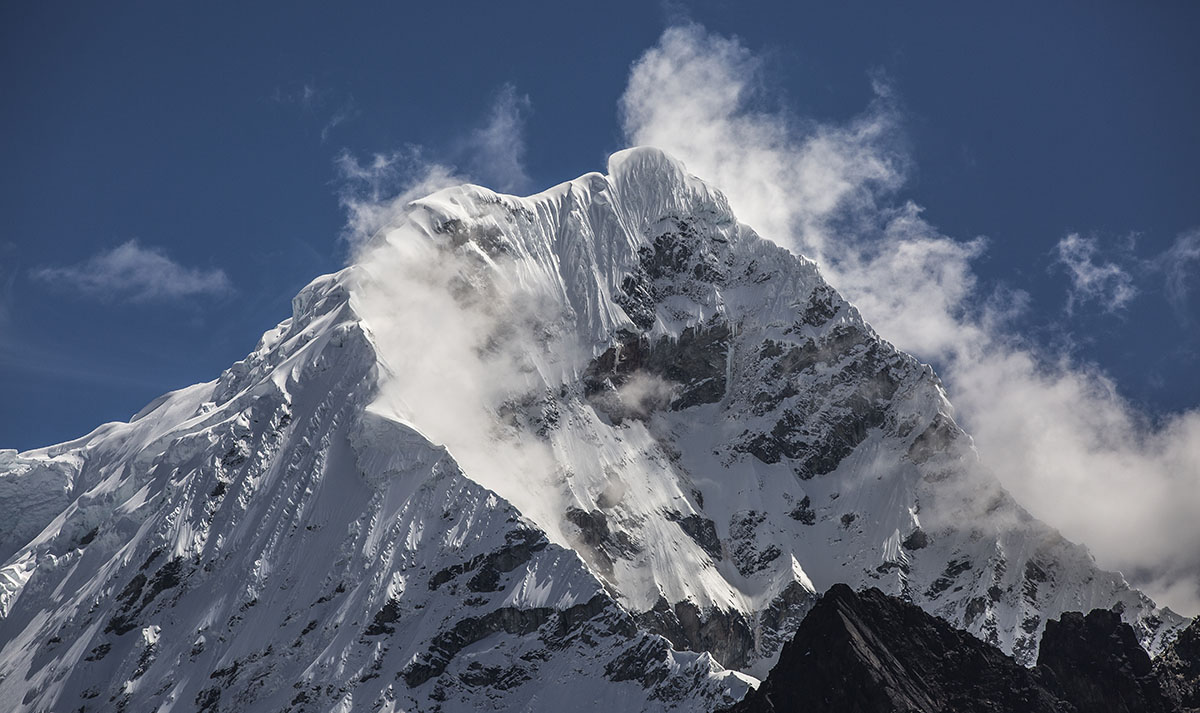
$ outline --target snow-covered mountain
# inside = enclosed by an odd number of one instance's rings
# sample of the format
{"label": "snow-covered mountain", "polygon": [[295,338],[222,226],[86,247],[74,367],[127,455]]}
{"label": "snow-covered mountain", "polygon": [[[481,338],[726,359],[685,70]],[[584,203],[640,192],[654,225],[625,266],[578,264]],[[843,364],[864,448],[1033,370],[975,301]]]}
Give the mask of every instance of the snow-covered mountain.
{"label": "snow-covered mountain", "polygon": [[735,218],[723,196],[656,149],[615,153],[605,175],[591,174],[523,199],[468,185],[436,193],[397,210],[349,269],[311,282],[293,301],[293,314],[217,380],[164,395],[125,424],[107,424],[79,440],[25,453],[0,451],[0,698],[26,710],[694,710],[730,704],[768,670],[819,594],[837,581],[897,594],[1031,664],[1045,620],[1066,611],[1116,607],[1153,652],[1183,623],[1020,508],[981,467],[933,371],[881,339],[821,277],[815,264],[762,239]]}

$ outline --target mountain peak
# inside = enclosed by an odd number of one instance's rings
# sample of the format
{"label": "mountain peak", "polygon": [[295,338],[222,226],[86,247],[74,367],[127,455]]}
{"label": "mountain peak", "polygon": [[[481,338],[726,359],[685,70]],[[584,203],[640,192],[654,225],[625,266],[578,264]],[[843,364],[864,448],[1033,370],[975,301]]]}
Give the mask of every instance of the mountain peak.
{"label": "mountain peak", "polygon": [[529,197],[506,196],[475,186],[454,187],[412,202],[341,273],[316,279],[293,301],[293,313],[217,379],[166,395],[126,424],[110,424],[75,442],[22,454],[0,453],[0,511],[22,514],[0,520],[0,697],[32,710],[96,705],[150,709],[181,700],[202,710],[400,709],[553,708],[658,710],[730,704],[768,671],[823,590],[838,582],[895,594],[1031,664],[1046,620],[1065,611],[1118,606],[1139,640],[1155,652],[1181,623],[1023,511],[980,466],[931,369],[882,340],[806,259],[793,255],[737,221],[724,197],[659,150],[641,147],[613,154],[607,176],[592,173]]}

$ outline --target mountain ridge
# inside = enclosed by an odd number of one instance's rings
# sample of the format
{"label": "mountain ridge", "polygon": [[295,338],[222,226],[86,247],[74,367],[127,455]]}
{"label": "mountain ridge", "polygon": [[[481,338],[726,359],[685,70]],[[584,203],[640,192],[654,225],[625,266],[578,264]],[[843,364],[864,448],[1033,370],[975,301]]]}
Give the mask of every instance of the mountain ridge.
{"label": "mountain ridge", "polygon": [[730,702],[768,670],[823,588],[836,581],[885,587],[1029,662],[1046,619],[1063,611],[1119,603],[1140,639],[1156,652],[1181,623],[1020,509],[979,466],[932,370],[883,341],[820,276],[816,265],[760,238],[736,220],[723,196],[654,148],[614,154],[607,175],[590,174],[524,199],[468,185],[411,202],[360,252],[357,264],[311,283],[293,300],[293,314],[218,379],[165,395],[125,424],[108,424],[69,444],[0,455],[0,511],[13,512],[34,492],[48,503],[0,534],[9,553],[0,573],[0,692],[31,710],[70,700],[129,707],[186,705],[261,709],[551,707],[553,696],[587,691],[574,705],[652,710]]}

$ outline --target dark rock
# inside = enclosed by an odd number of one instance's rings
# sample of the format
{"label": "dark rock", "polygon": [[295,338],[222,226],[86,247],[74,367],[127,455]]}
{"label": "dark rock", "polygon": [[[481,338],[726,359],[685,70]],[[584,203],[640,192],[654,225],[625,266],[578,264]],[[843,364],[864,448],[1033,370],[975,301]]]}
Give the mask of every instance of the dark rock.
{"label": "dark rock", "polygon": [[812,327],[822,326],[835,316],[842,301],[834,289],[826,284],[821,284],[814,289],[804,313],[801,318],[801,322]]}
{"label": "dark rock", "polygon": [[922,529],[918,527],[907,537],[902,541],[902,545],[905,549],[912,550],[917,550],[925,548],[929,544],[929,539],[927,535]]}
{"label": "dark rock", "polygon": [[1155,674],[1160,682],[1165,696],[1176,706],[1182,710],[1200,710],[1200,618],[1193,621],[1159,656],[1154,663]]}
{"label": "dark rock", "polygon": [[90,650],[89,655],[84,659],[87,661],[98,661],[103,659],[111,651],[111,643],[105,642],[96,646]]}
{"label": "dark rock", "polygon": [[908,456],[914,463],[921,464],[926,462],[937,454],[944,454],[950,452],[952,444],[962,433],[950,418],[938,413],[930,424],[913,442],[908,451]]}
{"label": "dark rock", "polygon": [[[468,617],[460,620],[448,629],[437,634],[430,643],[428,650],[397,675],[410,687],[415,687],[441,675],[461,650],[474,643],[500,632],[524,636],[540,630],[539,637],[549,646],[562,646],[565,639],[588,621],[610,608],[615,608],[611,598],[598,594],[587,602],[561,610],[548,607],[530,608],[502,607],[479,617]],[[634,629],[633,624],[627,615],[621,616],[619,612],[606,629],[632,635]]]}
{"label": "dark rock", "polygon": [[1022,591],[1026,599],[1031,602],[1035,602],[1040,584],[1050,580],[1050,575],[1045,569],[1034,560],[1031,560],[1026,563],[1022,587]]}
{"label": "dark rock", "polygon": [[203,690],[195,697],[195,703],[200,713],[212,709],[216,709],[219,703],[221,691],[220,686],[215,686]]}
{"label": "dark rock", "polygon": [[806,495],[789,513],[789,517],[806,525],[811,525],[815,524],[816,518],[816,514],[811,505],[811,499]]}
{"label": "dark rock", "polygon": [[633,273],[624,277],[622,281],[620,293],[614,295],[614,301],[625,310],[631,321],[642,330],[649,330],[654,324],[656,320],[656,298],[654,286],[649,276],[644,269],[640,268]]}
{"label": "dark rock", "polygon": [[959,575],[973,568],[970,561],[965,559],[952,559],[948,561],[943,573],[930,585],[926,595],[930,597],[934,597],[953,586],[955,581]]}
{"label": "dark rock", "polygon": [[645,637],[619,655],[605,666],[605,676],[614,682],[637,681],[647,688],[651,688],[662,682],[668,674],[666,663],[669,647],[662,638]]}
{"label": "dark rock", "polygon": [[[1195,624],[1179,636],[1154,665],[1138,643],[1133,629],[1111,610],[1095,610],[1087,615],[1066,612],[1059,621],[1048,621],[1036,668],[1025,668],[993,646],[904,601],[873,589],[856,593],[844,584],[834,585],[811,610],[782,651],[778,663],[761,686],[730,710],[739,713],[782,712],[830,713],[846,711],[861,713],[1152,713],[1194,711],[1200,668],[1200,625]],[[977,608],[983,606],[983,597],[972,602]]]}
{"label": "dark rock", "polygon": [[1058,689],[1082,711],[1100,711],[1116,713],[1150,713],[1165,712],[1174,709],[1167,705],[1149,656],[1140,646],[1132,627],[1122,621],[1117,613],[1108,610],[1097,609],[1086,615],[1076,612],[1064,613],[1059,620],[1048,620],[1041,641],[1037,667],[1051,676]]}
{"label": "dark rock", "polygon": [[143,610],[162,592],[178,586],[181,582],[183,562],[182,558],[175,558],[167,562],[149,578],[142,572],[157,558],[157,549],[141,567],[139,572],[130,580],[117,597],[118,602],[123,602],[121,610],[111,618],[104,629],[104,633],[114,632],[118,635],[122,635],[138,626],[137,621]]}
{"label": "dark rock", "polygon": [[720,663],[729,668],[745,667],[750,661],[754,652],[755,639],[754,632],[746,618],[740,612],[715,609],[703,611],[690,601],[681,601],[671,605],[661,597],[653,609],[635,616],[637,623],[644,628],[665,638],[678,650],[707,651]]}
{"label": "dark rock", "polygon": [[613,561],[617,558],[630,556],[639,552],[641,548],[623,531],[612,532],[608,526],[606,515],[598,509],[590,512],[574,507],[567,509],[565,519],[580,529],[584,554],[589,555],[588,559],[596,565],[606,574],[611,574]]}
{"label": "dark rock", "polygon": [[[727,357],[732,331],[727,323],[717,322],[686,327],[676,340],[665,336],[652,343],[643,335],[624,333],[621,342],[605,351],[588,365],[583,376],[585,392],[593,406],[617,422],[629,418],[644,418],[652,411],[663,408],[675,410],[718,401],[725,395]],[[642,393],[636,403],[622,398],[621,388],[640,375],[672,389],[659,389],[647,403]]]}
{"label": "dark rock", "polygon": [[525,668],[516,665],[507,667],[491,666],[485,666],[477,662],[473,662],[459,675],[459,679],[468,686],[477,687],[487,686],[499,690],[507,690],[516,687],[533,678]]}
{"label": "dark rock", "polygon": [[513,570],[529,561],[535,553],[545,548],[548,542],[542,533],[537,530],[520,528],[507,533],[505,545],[494,551],[479,555],[466,562],[460,563],[440,570],[431,577],[429,584],[430,590],[436,590],[442,585],[467,572],[477,572],[467,583],[468,588],[476,592],[496,591],[502,575]]}
{"label": "dark rock", "polygon": [[[375,614],[372,622],[364,632],[365,636],[375,636],[393,633],[395,630],[392,624],[399,620],[400,606],[398,601],[390,597],[383,607]],[[307,634],[315,624],[315,620],[301,634]]]}
{"label": "dark rock", "polygon": [[674,511],[668,511],[665,516],[669,520],[676,522],[685,533],[690,537],[708,554],[716,561],[722,560],[722,547],[713,521],[696,514],[690,514],[686,516]]}
{"label": "dark rock", "polygon": [[750,576],[766,568],[782,554],[780,548],[772,542],[760,547],[757,536],[757,529],[766,519],[767,515],[763,512],[750,510],[751,511],[740,511],[732,516],[730,526],[730,556],[739,572],[744,576]]}
{"label": "dark rock", "polygon": [[[799,478],[808,479],[832,472],[867,436],[872,429],[883,427],[887,420],[887,407],[900,382],[893,370],[894,357],[867,333],[847,328],[835,328],[819,342],[810,340],[777,356],[779,348],[770,344],[759,349],[768,382],[780,384],[773,393],[762,391],[752,399],[754,413],[762,415],[782,409],[769,432],[746,432],[734,449],[751,454],[765,463],[777,463],[785,458],[796,461],[794,469]],[[839,366],[833,372],[819,376],[812,370],[819,364]],[[805,395],[784,407],[782,402],[798,394]]]}
{"label": "dark rock", "polygon": [[858,593],[841,584],[832,586],[802,622],[793,640],[785,645],[775,668],[761,686],[730,710],[742,713],[801,711],[808,713],[1000,713],[1066,713],[1073,710],[1042,685],[1036,674],[1022,667],[998,650],[907,603],[873,589]]}

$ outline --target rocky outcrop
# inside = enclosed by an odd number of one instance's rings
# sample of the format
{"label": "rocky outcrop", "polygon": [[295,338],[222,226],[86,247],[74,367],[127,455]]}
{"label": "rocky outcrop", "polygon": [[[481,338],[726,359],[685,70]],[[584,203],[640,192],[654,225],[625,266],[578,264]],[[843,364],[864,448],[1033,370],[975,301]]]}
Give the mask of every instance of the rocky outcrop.
{"label": "rocky outcrop", "polygon": [[1200,622],[1183,631],[1155,663],[1138,643],[1134,630],[1113,611],[1097,609],[1086,615],[1072,611],[1047,623],[1036,668],[1025,668],[997,649],[903,601],[873,589],[856,593],[844,584],[832,586],[802,622],[793,640],[784,646],[779,662],[762,685],[729,711],[733,713],[839,712],[874,713],[971,713],[1171,713],[1195,710],[1200,686]]}
{"label": "rocky outcrop", "polygon": [[810,713],[931,713],[949,711],[961,713],[1010,711],[1014,713],[1067,713],[1074,710],[1050,691],[1036,673],[1028,671],[997,649],[907,603],[872,588],[857,594],[845,584],[833,585],[802,622],[793,640],[784,646],[778,663],[761,686],[729,711],[737,713],[783,713],[792,711]]}
{"label": "rocky outcrop", "polygon": [[1150,657],[1139,644],[1131,627],[1123,622],[1114,611],[1096,609],[1086,615],[1076,612],[1064,613],[1060,619],[1047,622],[1041,644],[1037,669],[1047,677],[1063,698],[1070,701],[1081,711],[1100,711],[1115,713],[1159,713],[1174,710],[1163,694],[1159,680],[1154,674]]}
{"label": "rocky outcrop", "polygon": [[1154,672],[1159,681],[1165,696],[1182,711],[1200,711],[1200,617],[1185,629],[1154,662]]}

